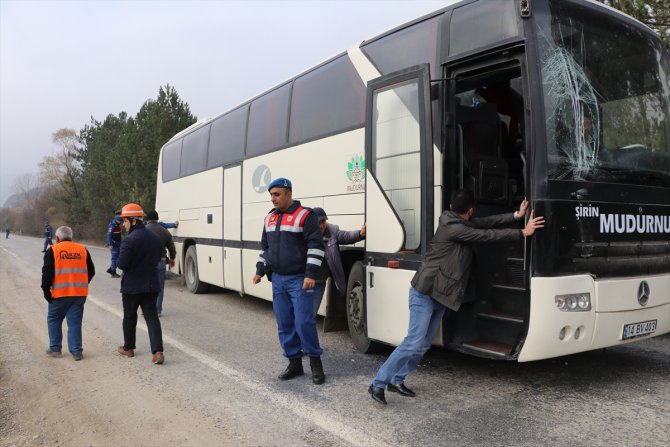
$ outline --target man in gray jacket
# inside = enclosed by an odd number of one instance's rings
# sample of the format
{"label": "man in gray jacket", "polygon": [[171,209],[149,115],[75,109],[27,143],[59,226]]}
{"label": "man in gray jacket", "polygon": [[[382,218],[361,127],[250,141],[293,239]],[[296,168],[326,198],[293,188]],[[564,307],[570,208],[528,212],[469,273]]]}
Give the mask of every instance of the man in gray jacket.
{"label": "man in gray jacket", "polygon": [[456,312],[463,301],[470,278],[474,257],[472,244],[480,242],[512,241],[533,235],[536,229],[544,227],[544,217],[534,217],[532,211],[524,229],[491,229],[491,227],[509,224],[524,217],[529,204],[525,199],[517,212],[473,219],[474,209],[474,201],[471,191],[460,189],[453,193],[450,209],[441,215],[440,224],[432,240],[428,251],[412,281],[409,296],[410,319],[407,336],[393,352],[379,370],[368,390],[372,398],[380,404],[386,404],[384,390],[395,392],[403,396],[415,397],[415,393],[404,385],[405,377],[414,370],[425,353],[429,349],[447,308]]}
{"label": "man in gray jacket", "polygon": [[[161,258],[158,264],[159,286],[159,290],[156,301],[156,308],[158,316],[162,316],[162,305],[164,293],[164,289],[166,266],[174,267],[176,254],[175,246],[171,234],[159,220],[158,211],[152,210],[147,213],[147,220],[146,227],[160,238],[163,246],[161,254]],[[166,248],[169,255],[169,258],[166,253]]]}
{"label": "man in gray jacket", "polygon": [[316,316],[322,300],[325,289],[326,280],[330,276],[335,284],[338,293],[342,298],[346,293],[346,289],[345,276],[341,260],[339,245],[347,245],[355,243],[365,239],[366,225],[364,224],[360,230],[343,231],[336,225],[327,223],[328,217],[325,211],[321,207],[316,207],[312,210],[319,220],[319,227],[323,237],[325,252],[325,262],[323,262],[316,278],[314,302],[314,315]]}

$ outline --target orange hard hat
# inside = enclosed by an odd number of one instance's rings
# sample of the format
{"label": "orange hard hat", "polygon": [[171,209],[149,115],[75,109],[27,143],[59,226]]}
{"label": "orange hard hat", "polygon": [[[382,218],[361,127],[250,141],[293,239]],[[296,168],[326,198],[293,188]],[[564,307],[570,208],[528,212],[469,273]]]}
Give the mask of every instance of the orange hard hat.
{"label": "orange hard hat", "polygon": [[121,210],[121,217],[133,217],[137,218],[137,217],[141,218],[144,216],[144,212],[140,205],[133,203],[129,203],[124,206]]}

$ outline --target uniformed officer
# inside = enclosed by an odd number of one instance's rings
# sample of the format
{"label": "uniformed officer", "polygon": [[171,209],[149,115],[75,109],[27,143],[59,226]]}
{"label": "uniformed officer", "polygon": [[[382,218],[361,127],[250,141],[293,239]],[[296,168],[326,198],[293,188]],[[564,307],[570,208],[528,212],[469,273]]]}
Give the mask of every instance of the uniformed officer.
{"label": "uniformed officer", "polygon": [[107,273],[109,273],[112,278],[118,278],[121,276],[116,273],[117,261],[119,256],[122,239],[121,234],[121,225],[123,220],[120,216],[121,211],[117,210],[115,213],[115,217],[109,222],[107,234],[107,245],[110,249],[111,255],[111,266],[107,269]]}
{"label": "uniformed officer", "polygon": [[289,358],[289,365],[278,378],[285,381],[304,374],[302,363],[303,354],[309,355],[313,382],[320,385],[326,380],[321,361],[322,349],[319,344],[314,311],[315,278],[324,258],[324,247],[317,217],[311,209],[302,207],[300,202],[292,200],[292,184],[288,179],[279,178],[269,183],[268,190],[274,207],[265,218],[261,244],[262,249],[252,283],[258,284],[266,273],[272,284],[274,313],[277,321],[279,340],[285,357]]}

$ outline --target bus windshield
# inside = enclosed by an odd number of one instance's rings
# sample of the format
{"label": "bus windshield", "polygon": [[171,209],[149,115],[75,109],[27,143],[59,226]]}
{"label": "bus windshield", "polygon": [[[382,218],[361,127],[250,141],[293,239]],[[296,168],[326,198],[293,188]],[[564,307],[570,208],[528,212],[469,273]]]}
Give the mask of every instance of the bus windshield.
{"label": "bus windshield", "polygon": [[538,18],[538,35],[543,87],[547,137],[548,174],[550,180],[564,180],[629,184],[670,188],[670,142],[669,77],[667,61],[663,61],[663,48],[647,32],[626,22],[609,20],[607,16],[587,8],[565,3],[553,2],[550,15]]}

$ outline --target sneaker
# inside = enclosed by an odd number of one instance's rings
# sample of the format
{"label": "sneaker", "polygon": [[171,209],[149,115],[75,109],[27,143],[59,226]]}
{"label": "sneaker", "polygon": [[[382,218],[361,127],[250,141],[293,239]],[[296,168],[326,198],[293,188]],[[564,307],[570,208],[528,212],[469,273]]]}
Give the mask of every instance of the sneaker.
{"label": "sneaker", "polygon": [[161,351],[157,352],[153,355],[152,360],[153,364],[163,364],[164,362],[164,356],[163,352],[159,352]]}
{"label": "sneaker", "polygon": [[60,351],[52,351],[50,348],[46,350],[46,354],[52,357],[60,357],[62,356],[62,352]]}
{"label": "sneaker", "polygon": [[111,275],[113,272],[111,268],[111,267],[107,269],[106,272]]}
{"label": "sneaker", "polygon": [[119,346],[117,350],[118,354],[125,357],[134,357],[134,351],[135,350],[131,349],[126,350],[123,346]]}
{"label": "sneaker", "polygon": [[112,272],[114,273],[111,273],[111,278],[120,278],[120,274],[119,276],[116,272]]}
{"label": "sneaker", "polygon": [[83,359],[83,355],[81,352],[73,355],[73,359],[76,361],[79,361]]}

